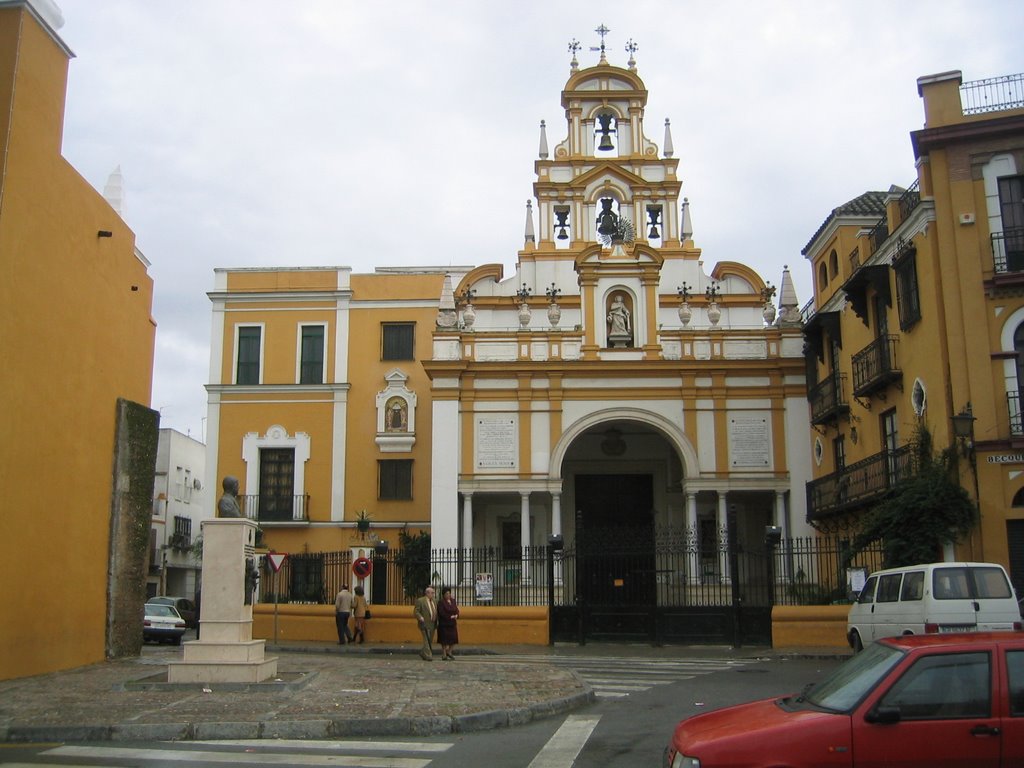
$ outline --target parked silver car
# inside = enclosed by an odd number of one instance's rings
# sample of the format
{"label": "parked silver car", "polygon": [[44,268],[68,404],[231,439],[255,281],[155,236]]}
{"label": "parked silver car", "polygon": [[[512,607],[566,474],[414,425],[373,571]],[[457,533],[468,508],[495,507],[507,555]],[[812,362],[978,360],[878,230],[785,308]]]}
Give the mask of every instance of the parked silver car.
{"label": "parked silver car", "polygon": [[143,626],[143,642],[152,640],[158,642],[169,641],[176,645],[180,645],[186,629],[186,624],[176,609],[170,605],[149,602],[145,604]]}
{"label": "parked silver car", "polygon": [[159,596],[149,598],[147,602],[155,604],[160,604],[171,605],[176,609],[188,628],[196,628],[198,619],[196,606],[192,600],[183,597],[173,596]]}

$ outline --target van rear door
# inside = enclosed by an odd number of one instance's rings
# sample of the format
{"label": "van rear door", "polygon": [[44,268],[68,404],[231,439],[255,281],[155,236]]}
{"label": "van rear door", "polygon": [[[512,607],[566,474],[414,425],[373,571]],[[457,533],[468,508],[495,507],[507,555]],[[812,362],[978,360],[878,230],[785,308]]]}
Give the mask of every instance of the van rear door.
{"label": "van rear door", "polygon": [[976,609],[976,623],[978,631],[1011,630],[1020,624],[1020,610],[1015,598],[1012,587],[1002,567],[995,565],[976,565],[968,567]]}
{"label": "van rear door", "polygon": [[933,599],[930,603],[926,622],[930,631],[951,632],[976,631],[977,627],[977,613],[980,607],[974,596],[973,580],[968,566],[958,565],[934,568],[932,574],[932,593]]}

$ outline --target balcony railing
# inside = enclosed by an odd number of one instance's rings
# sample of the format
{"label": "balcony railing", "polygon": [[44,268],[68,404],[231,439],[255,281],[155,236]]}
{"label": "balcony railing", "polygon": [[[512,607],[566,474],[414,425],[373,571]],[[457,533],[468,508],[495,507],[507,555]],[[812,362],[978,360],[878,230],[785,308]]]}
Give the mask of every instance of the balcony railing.
{"label": "balcony railing", "polygon": [[964,115],[978,114],[997,111],[1024,108],[1024,74],[1015,74],[962,83],[960,89],[962,111]]}
{"label": "balcony railing", "polygon": [[883,216],[873,227],[869,233],[868,238],[872,254],[876,252],[882,245],[888,237],[889,233],[888,228],[888,220]]}
{"label": "balcony railing", "polygon": [[1010,433],[1011,437],[1020,437],[1024,436],[1024,412],[1022,414],[1021,393],[1017,391],[1007,392],[1007,402],[1008,408]]}
{"label": "balcony railing", "polygon": [[808,399],[811,405],[811,416],[812,424],[817,425],[833,421],[839,416],[849,412],[849,406],[845,393],[846,374],[834,373],[829,376],[811,388],[808,394]]}
{"label": "balcony railing", "polygon": [[1024,227],[1010,227],[1001,232],[991,234],[991,239],[993,258],[993,269],[996,274],[1004,274],[1024,271]]}
{"label": "balcony railing", "polygon": [[891,452],[883,451],[807,484],[807,518],[812,521],[859,508],[881,498],[900,483],[905,481],[912,475],[913,467],[911,445],[905,445]]}
{"label": "balcony railing", "polygon": [[881,335],[866,347],[852,357],[854,395],[859,397],[868,395],[902,378],[902,373],[897,364],[897,353],[898,337],[894,335]]}
{"label": "balcony railing", "polygon": [[309,494],[289,495],[280,495],[258,494],[241,496],[242,506],[246,518],[260,522],[308,522]]}
{"label": "balcony railing", "polygon": [[919,180],[915,180],[899,199],[898,206],[900,217],[900,223],[906,221],[911,213],[920,203],[921,197],[919,189]]}

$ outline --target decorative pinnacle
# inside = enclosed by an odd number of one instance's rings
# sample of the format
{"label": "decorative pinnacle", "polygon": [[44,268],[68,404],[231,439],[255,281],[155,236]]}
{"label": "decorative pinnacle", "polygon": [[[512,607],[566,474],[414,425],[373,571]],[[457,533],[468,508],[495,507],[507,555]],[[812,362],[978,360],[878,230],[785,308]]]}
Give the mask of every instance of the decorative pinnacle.
{"label": "decorative pinnacle", "polygon": [[516,296],[519,298],[520,302],[526,302],[530,297],[532,292],[530,288],[529,289],[525,283],[523,283],[521,289],[516,291]]}
{"label": "decorative pinnacle", "polygon": [[684,281],[681,287],[677,288],[677,293],[683,302],[687,302],[689,298],[690,294],[689,290],[690,286]]}
{"label": "decorative pinnacle", "polygon": [[636,70],[636,63],[634,55],[638,48],[637,44],[630,37],[625,47],[625,51],[630,55],[627,63],[630,70]]}
{"label": "decorative pinnacle", "polygon": [[465,304],[471,304],[477,292],[477,291],[471,288],[466,288],[462,294],[462,298]]}
{"label": "decorative pinnacle", "polygon": [[572,54],[571,65],[571,72],[576,72],[578,68],[578,61],[576,55],[581,48],[580,43],[574,38],[569,42],[568,47],[569,52]]}
{"label": "decorative pinnacle", "polygon": [[550,302],[553,303],[557,300],[558,295],[561,293],[561,289],[557,288],[555,283],[553,282],[550,287],[545,289],[545,293],[549,298]]}
{"label": "decorative pinnacle", "polygon": [[761,297],[763,302],[769,302],[775,296],[776,292],[776,288],[769,282],[761,291]]}
{"label": "decorative pinnacle", "polygon": [[719,289],[717,283],[712,283],[712,285],[707,287],[705,293],[706,297],[709,302],[714,302],[717,300],[719,293]]}
{"label": "decorative pinnacle", "polygon": [[600,61],[606,63],[605,50],[605,37],[611,30],[602,23],[599,27],[593,30],[598,33],[601,38],[601,43],[599,47],[591,47],[590,51],[600,51]]}

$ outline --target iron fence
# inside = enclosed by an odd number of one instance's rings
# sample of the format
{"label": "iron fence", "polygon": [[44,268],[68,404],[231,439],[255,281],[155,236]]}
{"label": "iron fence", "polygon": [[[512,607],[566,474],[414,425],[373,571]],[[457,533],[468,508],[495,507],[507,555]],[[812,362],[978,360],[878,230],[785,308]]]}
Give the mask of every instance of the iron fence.
{"label": "iron fence", "polygon": [[371,604],[411,606],[427,585],[451,586],[461,605],[517,606],[574,605],[581,600],[645,602],[661,606],[708,606],[728,604],[737,581],[746,595],[763,595],[776,604],[791,605],[839,603],[848,601],[851,569],[864,569],[867,574],[882,567],[883,555],[880,544],[853,556],[848,538],[818,537],[786,539],[773,547],[720,546],[717,541],[703,541],[688,528],[658,528],[649,551],[583,551],[571,546],[555,551],[546,546],[510,549],[497,547],[433,550],[428,558],[398,549],[379,554],[368,550],[369,574],[357,578],[353,566],[365,574],[365,563],[348,551],[290,554],[276,574],[265,567],[259,587],[259,602],[331,604],[342,585],[362,586]]}

